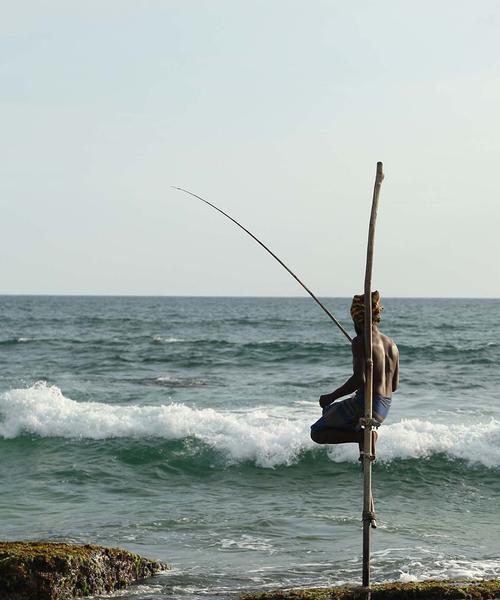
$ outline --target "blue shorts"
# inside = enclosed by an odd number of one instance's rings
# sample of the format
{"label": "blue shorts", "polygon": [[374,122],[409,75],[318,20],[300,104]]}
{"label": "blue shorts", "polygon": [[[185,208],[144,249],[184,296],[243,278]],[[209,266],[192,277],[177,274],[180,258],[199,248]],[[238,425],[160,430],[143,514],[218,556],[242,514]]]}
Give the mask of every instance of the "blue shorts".
{"label": "blue shorts", "polygon": [[[360,432],[361,428],[359,421],[364,415],[364,391],[360,390],[353,396],[341,401],[336,401],[327,406],[323,410],[323,416],[311,426],[311,432],[317,432],[330,428],[341,429],[346,429]],[[373,418],[382,423],[388,414],[391,404],[393,398],[384,396],[375,393],[373,397],[372,410]]]}

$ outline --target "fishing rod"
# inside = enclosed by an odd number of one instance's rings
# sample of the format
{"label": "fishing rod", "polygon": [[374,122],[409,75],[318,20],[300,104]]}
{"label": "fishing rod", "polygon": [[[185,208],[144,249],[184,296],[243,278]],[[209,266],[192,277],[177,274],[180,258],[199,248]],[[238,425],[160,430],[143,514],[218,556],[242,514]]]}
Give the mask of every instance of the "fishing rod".
{"label": "fishing rod", "polygon": [[281,264],[286,270],[302,287],[315,301],[321,308],[337,326],[348,340],[352,343],[352,338],[346,330],[336,318],[313,293],[298,277],[283,261],[260,240],[251,232],[228,214],[210,202],[198,195],[186,189],[172,185],[172,188],[178,190],[194,197],[200,200],[222,214],[234,223],[244,231],[269,253],[273,258]]}

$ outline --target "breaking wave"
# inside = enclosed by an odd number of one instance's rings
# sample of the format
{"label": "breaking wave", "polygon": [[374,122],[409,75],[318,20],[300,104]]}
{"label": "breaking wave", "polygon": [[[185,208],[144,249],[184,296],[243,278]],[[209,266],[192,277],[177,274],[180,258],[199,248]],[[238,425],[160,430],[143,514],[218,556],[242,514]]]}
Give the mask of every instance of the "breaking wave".
{"label": "breaking wave", "polygon": [[[220,454],[228,464],[250,461],[261,467],[274,467],[299,463],[304,454],[325,452],[309,439],[309,424],[317,417],[316,408],[302,404],[286,409],[282,406],[223,411],[210,408],[195,408],[179,403],[156,405],[112,405],[96,402],[78,402],[66,397],[58,387],[39,382],[28,388],[13,389],[0,395],[0,438],[9,439],[31,434],[44,438],[59,438],[105,440],[115,438],[182,440],[191,437]],[[390,463],[396,460],[425,459],[442,454],[451,461],[457,459],[489,468],[498,468],[500,464],[500,423],[497,419],[471,425],[438,423],[420,419],[404,419],[399,422],[386,425],[382,428],[378,446],[379,463]],[[353,444],[327,447],[328,457],[335,462],[354,462],[358,458]],[[287,417],[283,418],[283,410],[287,410]]]}

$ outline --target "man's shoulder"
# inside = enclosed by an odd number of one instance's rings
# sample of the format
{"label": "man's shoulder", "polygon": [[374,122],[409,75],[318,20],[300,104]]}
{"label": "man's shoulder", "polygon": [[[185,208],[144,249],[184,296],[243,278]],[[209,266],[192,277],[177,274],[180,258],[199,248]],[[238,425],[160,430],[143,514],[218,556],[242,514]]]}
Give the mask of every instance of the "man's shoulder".
{"label": "man's shoulder", "polygon": [[384,345],[386,348],[391,349],[395,352],[399,352],[396,344],[393,339],[388,336],[384,334],[380,334]]}
{"label": "man's shoulder", "polygon": [[384,346],[389,347],[393,347],[397,349],[397,346],[393,339],[383,333],[379,330],[377,330],[377,334],[380,339],[384,345]]}
{"label": "man's shoulder", "polygon": [[385,334],[380,331],[379,330],[379,334],[381,338],[388,341],[389,342],[393,343],[393,342],[392,338],[391,338]]}

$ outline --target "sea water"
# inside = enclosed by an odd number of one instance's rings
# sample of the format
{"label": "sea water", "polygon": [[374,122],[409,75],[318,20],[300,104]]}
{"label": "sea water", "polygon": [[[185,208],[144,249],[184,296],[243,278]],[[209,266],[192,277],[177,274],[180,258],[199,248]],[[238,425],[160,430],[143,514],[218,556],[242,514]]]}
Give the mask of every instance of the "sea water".
{"label": "sea water", "polygon": [[[1,539],[39,539],[119,546],[168,563],[172,570],[126,592],[120,597],[141,599],[229,597],[240,592],[281,587],[326,586],[361,582],[362,478],[355,445],[317,446],[309,438],[309,425],[320,416],[318,397],[342,384],[352,372],[350,344],[309,298],[51,297],[8,297],[0,297],[0,415]],[[500,577],[499,503],[500,435],[500,300],[386,299],[382,330],[397,342],[401,356],[401,385],[380,434],[373,478],[379,528],[372,534],[372,575],[373,581]],[[324,299],[349,329],[349,299]]]}

